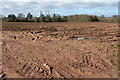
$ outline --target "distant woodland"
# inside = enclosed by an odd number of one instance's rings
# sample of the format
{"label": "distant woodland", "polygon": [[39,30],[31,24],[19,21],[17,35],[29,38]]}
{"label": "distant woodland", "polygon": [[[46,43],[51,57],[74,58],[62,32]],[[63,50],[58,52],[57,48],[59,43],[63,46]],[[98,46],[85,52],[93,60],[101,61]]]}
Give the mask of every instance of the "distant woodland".
{"label": "distant woodland", "polygon": [[30,13],[29,13],[25,16],[24,14],[20,13],[16,16],[15,14],[10,14],[6,17],[2,17],[2,21],[9,22],[105,22],[114,23],[118,22],[118,16],[116,15],[112,15],[114,16],[107,18],[109,17],[105,17],[104,15],[99,16],[93,15],[76,15],[62,16],[58,14],[56,14],[54,13],[53,15],[47,14],[46,15],[41,12],[39,17],[32,17],[34,16]]}

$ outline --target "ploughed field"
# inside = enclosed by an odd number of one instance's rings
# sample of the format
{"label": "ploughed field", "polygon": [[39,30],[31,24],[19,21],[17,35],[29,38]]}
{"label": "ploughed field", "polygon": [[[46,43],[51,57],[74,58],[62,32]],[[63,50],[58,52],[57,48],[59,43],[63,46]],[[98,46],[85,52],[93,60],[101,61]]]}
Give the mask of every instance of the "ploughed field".
{"label": "ploughed field", "polygon": [[2,77],[7,78],[117,78],[118,76],[117,70],[118,66],[117,64],[118,58],[118,46],[120,46],[118,43],[118,39],[120,35],[118,33],[118,24],[116,23],[86,23],[70,22],[48,23],[9,23],[5,22],[7,23],[3,23],[3,40],[2,44],[3,50],[3,58],[2,62],[3,62],[2,66],[3,68]]}

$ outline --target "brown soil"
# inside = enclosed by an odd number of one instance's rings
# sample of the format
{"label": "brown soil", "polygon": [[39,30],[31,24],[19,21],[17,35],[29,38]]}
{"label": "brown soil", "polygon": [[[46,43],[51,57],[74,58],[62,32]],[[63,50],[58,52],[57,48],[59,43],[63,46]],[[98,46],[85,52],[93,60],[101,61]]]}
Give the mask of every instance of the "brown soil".
{"label": "brown soil", "polygon": [[[117,70],[117,65],[118,43],[118,38],[119,36],[117,32],[119,26],[115,23],[70,23],[66,22],[64,23],[3,23],[3,43],[2,41],[3,49],[3,70],[4,78],[116,78],[118,77]],[[82,40],[78,40],[75,38],[79,37],[86,38],[87,39]],[[89,37],[98,37],[96,38],[87,38]]]}

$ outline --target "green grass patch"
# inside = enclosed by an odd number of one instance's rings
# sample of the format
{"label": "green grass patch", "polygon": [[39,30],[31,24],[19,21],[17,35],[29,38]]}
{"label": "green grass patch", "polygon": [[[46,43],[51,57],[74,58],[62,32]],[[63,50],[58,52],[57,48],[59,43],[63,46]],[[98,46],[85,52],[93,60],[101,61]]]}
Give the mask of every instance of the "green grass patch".
{"label": "green grass patch", "polygon": [[120,65],[118,66],[113,66],[113,69],[116,71],[120,71]]}
{"label": "green grass patch", "polygon": [[111,48],[115,48],[120,47],[120,44],[112,44],[107,47]]}

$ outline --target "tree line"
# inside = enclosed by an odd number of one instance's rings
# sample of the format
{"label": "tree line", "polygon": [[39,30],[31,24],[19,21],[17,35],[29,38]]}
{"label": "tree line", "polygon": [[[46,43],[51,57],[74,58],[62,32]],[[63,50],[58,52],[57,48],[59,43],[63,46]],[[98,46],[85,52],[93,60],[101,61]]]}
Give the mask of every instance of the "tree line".
{"label": "tree line", "polygon": [[16,17],[15,14],[10,14],[6,17],[3,17],[2,19],[3,21],[12,22],[113,22],[111,23],[115,22],[118,22],[118,16],[116,15],[114,15],[110,18],[108,18],[103,15],[99,16],[93,15],[76,15],[62,16],[58,14],[56,14],[54,13],[53,15],[47,14],[46,15],[41,12],[40,15],[40,17],[32,17],[34,16],[30,13],[29,12],[25,18],[25,15],[21,13],[19,13]]}
{"label": "tree line", "polygon": [[25,15],[21,13],[19,13],[16,17],[15,14],[10,14],[6,17],[3,17],[3,21],[12,22],[67,22],[67,16],[62,16],[58,14],[55,14],[55,12],[52,16],[48,14],[46,15],[44,15],[41,11],[40,17],[32,17],[34,16],[30,13],[29,12],[25,18]]}

